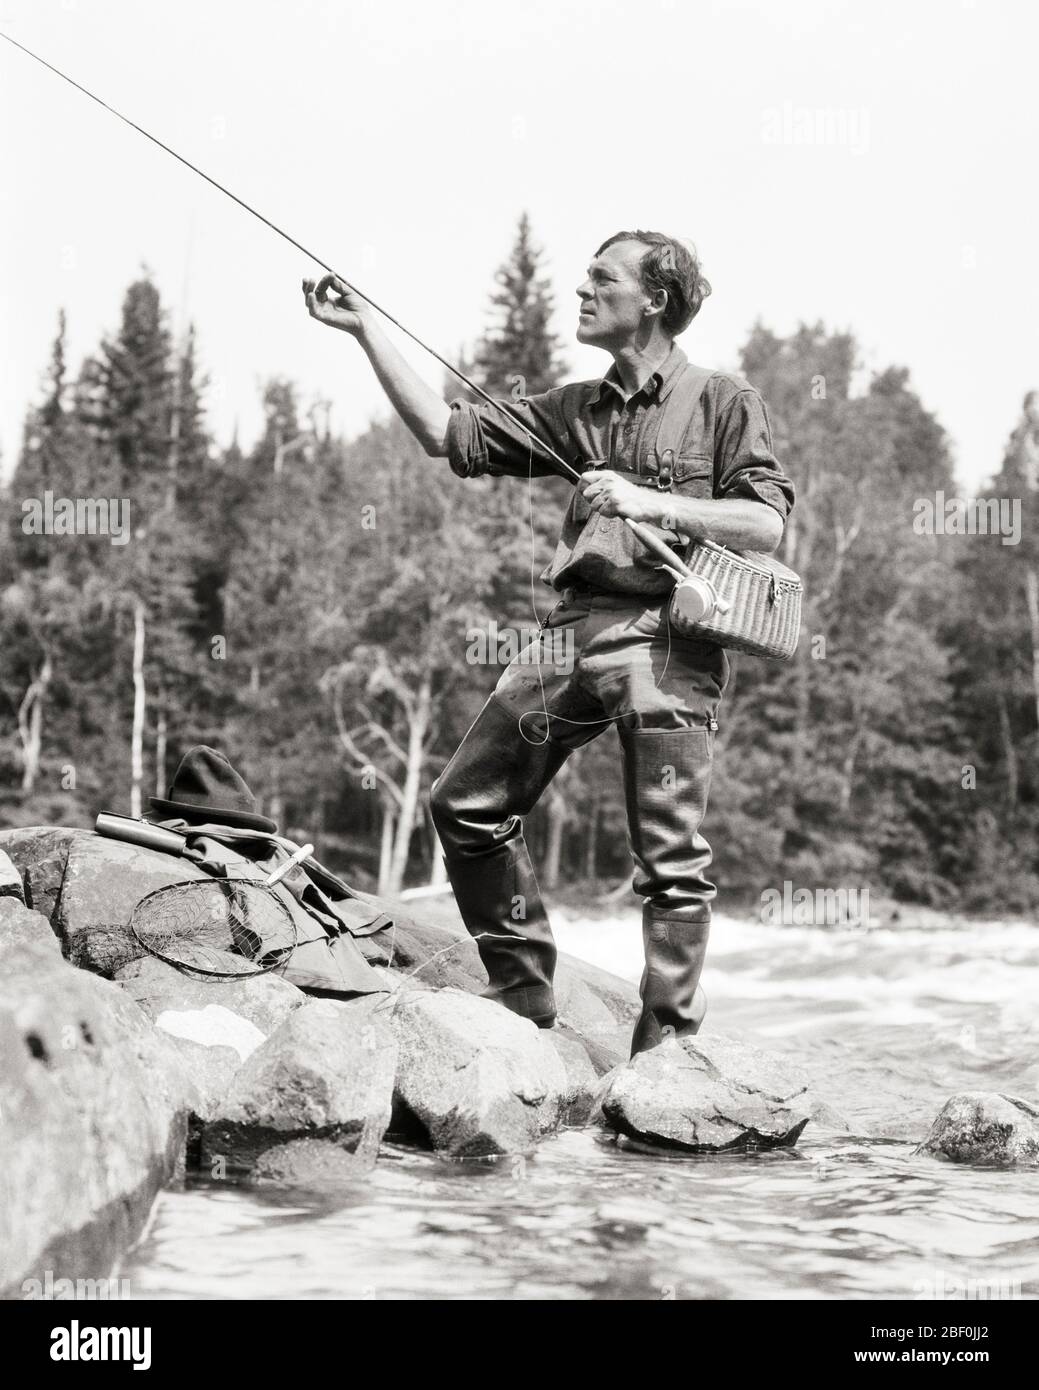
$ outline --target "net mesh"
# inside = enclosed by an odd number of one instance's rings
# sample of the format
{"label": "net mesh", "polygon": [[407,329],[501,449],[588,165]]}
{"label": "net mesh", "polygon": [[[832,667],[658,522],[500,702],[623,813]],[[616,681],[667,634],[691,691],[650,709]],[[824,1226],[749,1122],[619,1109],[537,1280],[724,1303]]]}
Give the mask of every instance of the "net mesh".
{"label": "net mesh", "polygon": [[273,890],[260,881],[225,878],[171,884],[146,896],[135,908],[129,924],[130,932],[147,952],[181,968],[203,974],[238,977],[271,971],[284,964],[297,944],[298,936],[292,915]]}

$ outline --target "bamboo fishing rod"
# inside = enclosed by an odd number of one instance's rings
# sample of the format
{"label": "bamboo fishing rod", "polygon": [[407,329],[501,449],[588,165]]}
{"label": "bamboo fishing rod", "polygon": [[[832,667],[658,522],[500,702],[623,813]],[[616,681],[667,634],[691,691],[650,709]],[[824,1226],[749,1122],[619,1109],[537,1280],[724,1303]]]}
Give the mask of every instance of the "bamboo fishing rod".
{"label": "bamboo fishing rod", "polygon": [[[239,196],[164,142],[51,63],[1,30],[0,37],[48,70],[168,154],[230,199],[327,272],[332,275],[443,366],[470,390],[523,431],[524,435],[554,462],[563,476],[575,483],[581,483],[581,474],[533,431],[503,402],[498,400],[404,325],[392,314],[337,271],[332,266]],[[661,558],[672,572],[690,573],[674,550],[641,523],[625,517],[625,522],[644,544]]]}

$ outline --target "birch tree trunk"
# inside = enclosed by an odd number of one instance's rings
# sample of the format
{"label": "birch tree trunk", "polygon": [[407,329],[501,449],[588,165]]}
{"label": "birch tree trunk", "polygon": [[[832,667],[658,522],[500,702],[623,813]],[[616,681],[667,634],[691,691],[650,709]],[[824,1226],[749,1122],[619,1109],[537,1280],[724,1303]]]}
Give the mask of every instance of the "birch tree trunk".
{"label": "birch tree trunk", "polygon": [[1007,786],[1007,797],[1011,807],[1016,807],[1018,802],[1019,774],[1018,756],[1014,743],[1012,730],[1004,690],[1000,687],[997,691],[997,707],[1006,768]]}
{"label": "birch tree trunk", "polygon": [[404,781],[401,790],[401,802],[391,858],[387,891],[392,894],[398,893],[402,887],[418,806],[421,776],[425,758],[425,742],[429,727],[432,701],[431,681],[428,675],[423,677],[410,712]]}
{"label": "birch tree trunk", "polygon": [[585,878],[590,881],[596,879],[596,874],[598,847],[598,836],[600,813],[600,799],[597,794],[592,800],[588,819],[585,848]]}
{"label": "birch tree trunk", "polygon": [[443,848],[435,827],[430,820],[430,834],[432,849],[429,886],[434,887],[446,884],[448,880],[447,869],[444,861]]}
{"label": "birch tree trunk", "polygon": [[133,680],[134,696],[131,742],[131,766],[130,815],[138,819],[142,812],[143,752],[146,700],[144,669],[146,618],[144,603],[136,598],[134,606]]}
{"label": "birch tree trunk", "polygon": [[382,803],[382,815],[377,892],[380,896],[388,893],[393,851],[395,820],[393,805],[385,799]]}
{"label": "birch tree trunk", "polygon": [[160,705],[157,717],[155,758],[155,796],[159,798],[165,798],[167,789],[166,774],[167,742],[167,725],[165,709],[162,704],[160,695]]}
{"label": "birch tree trunk", "polygon": [[543,871],[543,880],[545,889],[551,891],[556,889],[560,881],[563,832],[568,819],[566,800],[562,792],[554,785],[549,791],[547,810],[548,829],[546,850]]}
{"label": "birch tree trunk", "polygon": [[21,790],[24,795],[32,794],[39,774],[42,746],[43,704],[53,673],[50,655],[45,652],[41,666],[31,682],[19,706],[17,720],[22,752],[23,770]]}

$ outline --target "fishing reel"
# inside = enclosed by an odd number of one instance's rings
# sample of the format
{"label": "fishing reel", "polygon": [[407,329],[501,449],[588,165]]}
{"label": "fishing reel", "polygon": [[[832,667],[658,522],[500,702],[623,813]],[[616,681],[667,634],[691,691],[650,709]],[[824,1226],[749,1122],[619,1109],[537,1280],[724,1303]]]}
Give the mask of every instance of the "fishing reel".
{"label": "fishing reel", "polygon": [[730,602],[719,595],[713,583],[708,579],[691,571],[684,565],[678,568],[677,556],[660,567],[667,570],[676,581],[669,603],[669,615],[672,624],[680,634],[688,632],[698,624],[708,621],[716,614],[724,614],[732,608]]}
{"label": "fishing reel", "polygon": [[670,599],[670,616],[673,624],[680,631],[709,620],[716,614],[723,614],[729,611],[731,604],[719,595],[711,582],[699,575],[684,575],[675,570],[676,584]]}

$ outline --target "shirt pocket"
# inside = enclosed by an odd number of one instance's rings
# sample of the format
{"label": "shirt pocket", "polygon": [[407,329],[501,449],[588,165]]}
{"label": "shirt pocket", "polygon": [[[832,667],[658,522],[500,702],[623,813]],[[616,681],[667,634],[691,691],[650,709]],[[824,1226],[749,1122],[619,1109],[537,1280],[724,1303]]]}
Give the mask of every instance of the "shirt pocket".
{"label": "shirt pocket", "polygon": [[712,457],[702,453],[682,454],[674,460],[672,472],[673,489],[682,496],[694,499],[707,499],[713,497],[713,479],[714,471]]}

